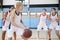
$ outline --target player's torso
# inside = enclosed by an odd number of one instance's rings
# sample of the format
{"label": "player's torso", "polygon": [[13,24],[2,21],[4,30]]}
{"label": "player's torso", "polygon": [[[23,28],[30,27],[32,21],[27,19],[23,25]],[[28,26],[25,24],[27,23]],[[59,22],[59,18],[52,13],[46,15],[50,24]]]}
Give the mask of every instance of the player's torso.
{"label": "player's torso", "polygon": [[40,17],[40,21],[41,23],[45,23],[46,21],[47,15],[43,16],[42,14]]}
{"label": "player's torso", "polygon": [[51,15],[52,22],[50,23],[53,25],[58,25],[58,23],[59,22],[55,21],[57,17],[57,14],[53,16]]}
{"label": "player's torso", "polygon": [[57,22],[55,21],[57,17],[57,13],[56,15],[52,16],[54,15],[51,15],[51,18],[53,22]]}
{"label": "player's torso", "polygon": [[[14,21],[15,23],[21,27],[21,22],[20,22],[22,15],[21,14],[23,13],[19,13],[19,15],[16,14],[14,10],[14,16],[15,14]],[[11,27],[17,28],[16,27],[11,24]]]}
{"label": "player's torso", "polygon": [[20,25],[21,15],[22,14],[16,15],[15,13],[15,19],[14,19],[17,24]]}

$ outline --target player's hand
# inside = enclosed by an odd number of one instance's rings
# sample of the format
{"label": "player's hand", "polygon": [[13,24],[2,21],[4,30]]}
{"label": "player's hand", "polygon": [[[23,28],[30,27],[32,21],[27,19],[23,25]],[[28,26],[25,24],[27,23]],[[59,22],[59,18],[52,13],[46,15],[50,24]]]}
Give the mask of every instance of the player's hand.
{"label": "player's hand", "polygon": [[59,21],[59,18],[56,18],[55,21]]}
{"label": "player's hand", "polygon": [[51,20],[51,22],[55,22],[57,20]]}
{"label": "player's hand", "polygon": [[26,27],[26,29],[29,29],[29,27]]}
{"label": "player's hand", "polygon": [[29,29],[29,27],[25,27],[25,29]]}
{"label": "player's hand", "polygon": [[20,26],[17,26],[17,28],[20,28]]}

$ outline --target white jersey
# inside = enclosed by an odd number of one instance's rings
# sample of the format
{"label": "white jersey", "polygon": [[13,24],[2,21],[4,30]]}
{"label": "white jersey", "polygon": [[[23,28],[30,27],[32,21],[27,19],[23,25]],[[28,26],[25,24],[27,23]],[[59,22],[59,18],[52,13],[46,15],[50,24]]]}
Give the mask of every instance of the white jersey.
{"label": "white jersey", "polygon": [[40,23],[46,23],[47,15],[43,16],[42,14],[40,17]]}
{"label": "white jersey", "polygon": [[[15,19],[14,20],[16,24],[20,26],[20,28],[23,28],[21,21],[21,16],[22,18],[21,12],[18,16],[15,12]],[[11,28],[13,26],[14,27],[11,23]]]}
{"label": "white jersey", "polygon": [[57,14],[54,16],[51,15],[51,18],[53,22],[50,22],[55,25],[56,24],[58,24],[57,21],[55,21],[57,17]]}
{"label": "white jersey", "polygon": [[10,22],[10,13],[8,12],[6,19],[7,22]]}
{"label": "white jersey", "polygon": [[[11,29],[7,31],[7,37],[12,37],[14,32],[16,32],[17,35],[22,35],[23,27],[20,21],[22,16],[21,13],[19,15],[14,12],[16,11],[12,11],[15,13],[13,14],[11,14],[10,18],[12,18],[14,14],[15,18],[14,20],[16,24],[20,26],[20,28],[18,28],[11,24]],[[11,32],[11,33],[10,34],[10,32]]]}
{"label": "white jersey", "polygon": [[2,31],[7,31],[9,29],[10,21],[10,15],[9,17],[10,13],[8,12],[5,22],[4,26],[2,27]]}
{"label": "white jersey", "polygon": [[4,26],[8,24],[9,26],[10,20],[10,13],[8,12],[5,22]]}
{"label": "white jersey", "polygon": [[50,25],[49,28],[50,29],[60,30],[59,25],[58,27],[58,23],[59,22],[55,21],[57,16],[57,14],[54,16],[51,15],[51,18],[52,20]]}

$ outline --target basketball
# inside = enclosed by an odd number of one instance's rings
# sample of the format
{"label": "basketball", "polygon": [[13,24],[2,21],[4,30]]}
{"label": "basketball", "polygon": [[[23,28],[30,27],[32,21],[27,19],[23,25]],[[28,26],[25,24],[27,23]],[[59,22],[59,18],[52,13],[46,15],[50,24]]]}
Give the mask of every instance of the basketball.
{"label": "basketball", "polygon": [[24,29],[23,36],[26,38],[30,38],[32,35],[32,31],[29,29]]}

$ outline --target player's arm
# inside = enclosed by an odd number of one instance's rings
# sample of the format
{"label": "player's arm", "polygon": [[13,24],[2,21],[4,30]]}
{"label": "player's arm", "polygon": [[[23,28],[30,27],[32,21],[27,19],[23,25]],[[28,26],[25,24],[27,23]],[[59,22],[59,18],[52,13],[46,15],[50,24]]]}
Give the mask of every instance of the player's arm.
{"label": "player's arm", "polygon": [[6,18],[6,14],[5,12],[2,19],[3,21],[3,25],[5,25]]}
{"label": "player's arm", "polygon": [[58,15],[58,19],[60,20],[60,15]]}
{"label": "player's arm", "polygon": [[25,24],[22,19],[22,15],[21,13],[21,18],[20,22],[23,24],[25,28],[28,28]]}
{"label": "player's arm", "polygon": [[59,21],[59,17],[57,16],[55,21],[59,22],[57,21]]}
{"label": "player's arm", "polygon": [[[39,17],[40,18],[41,16],[43,14],[40,14]],[[39,18],[39,21],[38,26],[40,22],[40,20]]]}
{"label": "player's arm", "polygon": [[19,28],[20,26],[16,24],[15,20],[13,19],[15,19],[15,15],[14,12],[11,12],[10,15],[11,24],[14,26]]}
{"label": "player's arm", "polygon": [[7,16],[7,12],[5,12],[3,16],[3,21],[5,21]]}
{"label": "player's arm", "polygon": [[51,21],[52,21],[51,16],[49,15],[47,15],[48,20]]}

